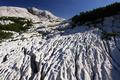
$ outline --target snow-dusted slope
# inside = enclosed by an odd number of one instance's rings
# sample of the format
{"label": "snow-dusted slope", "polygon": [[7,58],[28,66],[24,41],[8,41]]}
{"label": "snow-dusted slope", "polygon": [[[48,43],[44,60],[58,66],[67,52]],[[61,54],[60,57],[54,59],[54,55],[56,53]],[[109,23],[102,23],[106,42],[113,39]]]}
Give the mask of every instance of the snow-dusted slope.
{"label": "snow-dusted slope", "polygon": [[28,11],[33,14],[43,18],[43,17],[49,19],[58,19],[58,17],[57,17],[50,12],[46,10],[41,10],[34,7],[30,8],[28,8]]}
{"label": "snow-dusted slope", "polygon": [[0,16],[8,16],[12,17],[10,16],[15,17],[21,17],[31,19],[37,21],[39,21],[39,18],[37,16],[33,15],[30,13],[29,13],[27,9],[18,7],[11,7],[3,6],[1,7],[0,8]]}
{"label": "snow-dusted slope", "polygon": [[[112,17],[106,18],[103,22],[96,25],[89,25],[95,27],[97,26],[101,29],[95,28],[89,28],[89,26],[79,26],[73,29],[70,29],[68,25],[69,23],[62,24],[49,29],[50,30],[46,30],[47,28],[43,26],[40,27],[35,29],[35,31],[29,32],[24,33],[13,38],[5,41],[0,44],[0,79],[3,80],[119,80],[120,76],[120,36],[110,38],[112,39],[110,40],[102,40],[101,37],[103,31],[110,32],[114,31],[119,32],[120,32],[120,16],[118,15]],[[63,28],[63,27],[67,27],[68,28]]]}
{"label": "snow-dusted slope", "polygon": [[44,10],[40,10],[36,8],[29,8],[29,9],[18,7],[13,7],[4,6],[0,7],[0,16],[8,16],[12,17],[10,16],[15,17],[21,17],[33,20],[35,22],[47,21],[46,22],[57,20],[62,21],[62,20],[63,19],[59,20],[61,18],[54,16],[51,12]]}

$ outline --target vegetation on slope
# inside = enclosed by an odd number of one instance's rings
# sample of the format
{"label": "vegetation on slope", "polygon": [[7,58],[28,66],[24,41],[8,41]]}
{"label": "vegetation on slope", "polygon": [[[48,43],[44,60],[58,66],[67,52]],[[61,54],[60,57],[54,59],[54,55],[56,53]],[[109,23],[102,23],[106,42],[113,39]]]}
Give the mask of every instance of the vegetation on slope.
{"label": "vegetation on slope", "polygon": [[18,32],[25,31],[30,28],[31,25],[32,27],[32,21],[28,20],[24,18],[10,17],[0,17],[1,22],[2,21],[6,21],[9,20],[14,22],[15,23],[11,23],[7,25],[4,25],[0,24],[0,30],[6,30]]}
{"label": "vegetation on slope", "polygon": [[0,31],[0,43],[2,39],[6,39],[10,38],[13,34],[14,33]]}
{"label": "vegetation on slope", "polygon": [[[82,12],[78,15],[74,15],[76,16],[72,17],[72,23],[71,23],[73,28],[77,26],[77,25],[81,25],[85,24],[85,25],[89,24],[93,24],[102,23],[105,17],[109,17],[115,15],[120,14],[120,3],[116,3],[103,7],[94,9],[89,11],[83,12]],[[104,32],[103,30],[101,37],[102,40],[111,40],[112,37],[116,37],[120,34],[119,33],[115,32]]]}
{"label": "vegetation on slope", "polygon": [[10,31],[19,32],[23,32],[29,29],[30,27],[31,25],[32,27],[32,21],[24,18],[16,17],[8,17],[2,16],[4,17],[0,17],[0,21],[11,21],[14,23],[4,24],[0,24],[0,40],[5,39],[6,39],[10,38],[13,34],[9,32],[2,32],[5,31]]}
{"label": "vegetation on slope", "polygon": [[78,25],[82,25],[86,23],[93,23],[91,22],[95,23],[96,22],[97,23],[103,21],[104,17],[107,17],[115,15],[120,13],[120,3],[113,3],[115,4],[108,5],[108,6],[95,9],[91,10],[92,11],[81,12],[80,15],[75,15],[72,19],[72,23],[73,27],[77,26]]}

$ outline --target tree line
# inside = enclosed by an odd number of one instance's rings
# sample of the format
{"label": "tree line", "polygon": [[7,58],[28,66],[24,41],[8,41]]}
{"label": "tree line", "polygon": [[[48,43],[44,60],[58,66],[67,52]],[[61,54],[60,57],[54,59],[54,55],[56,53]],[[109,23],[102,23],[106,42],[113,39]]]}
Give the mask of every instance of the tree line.
{"label": "tree line", "polygon": [[89,11],[83,12],[82,12],[78,15],[74,15],[76,16],[72,17],[72,24],[74,28],[76,25],[82,25],[86,23],[87,21],[87,23],[91,22],[95,22],[99,21],[97,22],[103,21],[104,17],[107,17],[115,15],[120,13],[120,3],[116,2],[116,3],[103,7],[94,9]]}

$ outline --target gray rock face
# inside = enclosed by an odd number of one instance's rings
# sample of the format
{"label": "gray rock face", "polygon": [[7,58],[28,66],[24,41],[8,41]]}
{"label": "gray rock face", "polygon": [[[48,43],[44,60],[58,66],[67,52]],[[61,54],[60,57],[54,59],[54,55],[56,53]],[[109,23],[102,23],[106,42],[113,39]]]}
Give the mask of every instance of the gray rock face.
{"label": "gray rock face", "polygon": [[[54,29],[50,29],[52,35],[54,36],[48,39],[44,39],[35,31],[29,33],[25,33],[21,34],[18,36],[13,38],[13,40],[7,40],[1,43],[0,44],[0,79],[3,80],[119,80],[120,76],[120,33],[119,35],[120,30],[120,22],[119,24],[120,19],[120,15],[116,15],[111,17],[105,18],[103,22],[95,25],[89,25],[93,27],[89,28],[89,26],[79,26],[73,29],[66,29],[63,31],[59,31],[56,33],[57,30],[55,28],[58,28],[59,26],[68,27],[71,25],[67,26],[64,24],[55,26]],[[102,33],[103,31],[108,32],[118,32],[118,36],[113,37],[112,36],[110,40],[105,39],[101,39]],[[43,27],[38,29],[43,29],[44,30],[45,27]],[[100,28],[93,28],[97,26]]]}

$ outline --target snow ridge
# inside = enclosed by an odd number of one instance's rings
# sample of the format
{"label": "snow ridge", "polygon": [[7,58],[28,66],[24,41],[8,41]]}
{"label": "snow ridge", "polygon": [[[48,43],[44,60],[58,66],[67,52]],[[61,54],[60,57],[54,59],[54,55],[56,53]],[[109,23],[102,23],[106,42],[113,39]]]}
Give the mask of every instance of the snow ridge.
{"label": "snow ridge", "polygon": [[59,18],[55,16],[50,12],[46,10],[41,10],[34,7],[30,8],[28,8],[28,11],[35,15],[39,16],[40,17],[45,17],[49,19],[57,19]]}

